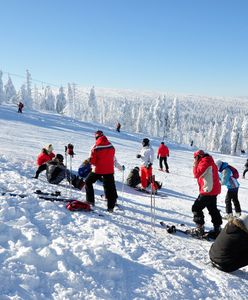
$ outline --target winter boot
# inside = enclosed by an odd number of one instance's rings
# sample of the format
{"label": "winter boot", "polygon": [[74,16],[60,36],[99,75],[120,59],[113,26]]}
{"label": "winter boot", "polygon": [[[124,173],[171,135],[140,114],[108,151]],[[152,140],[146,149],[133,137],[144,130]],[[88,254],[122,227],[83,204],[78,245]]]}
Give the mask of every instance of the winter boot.
{"label": "winter boot", "polygon": [[224,218],[222,219],[228,220],[233,217],[233,213],[228,213],[222,217]]}
{"label": "winter boot", "polygon": [[214,229],[210,230],[207,235],[208,237],[212,239],[216,239],[219,234],[221,231],[221,227],[219,226],[214,226]]}

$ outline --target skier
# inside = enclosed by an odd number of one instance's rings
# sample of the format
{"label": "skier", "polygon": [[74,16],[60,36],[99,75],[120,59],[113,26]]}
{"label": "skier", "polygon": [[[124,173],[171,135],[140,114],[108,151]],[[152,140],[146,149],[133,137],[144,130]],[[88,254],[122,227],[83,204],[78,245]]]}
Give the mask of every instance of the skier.
{"label": "skier", "polygon": [[[136,155],[137,158],[141,158],[142,162],[141,169],[140,167],[141,185],[141,189],[146,191],[147,186],[148,186],[151,181],[152,173],[152,166],[154,158],[154,151],[152,147],[150,146],[150,142],[148,138],[144,138],[142,142],[142,146],[143,146],[139,154]],[[152,188],[154,188],[153,185]]]}
{"label": "skier", "polygon": [[215,238],[219,233],[221,229],[222,218],[218,209],[217,208],[217,196],[221,191],[221,187],[218,174],[218,169],[213,159],[210,155],[206,153],[205,154],[203,150],[199,150],[194,153],[194,158],[193,173],[198,182],[199,188],[199,195],[192,206],[193,219],[197,227],[193,229],[192,233],[195,233],[196,235],[200,235],[204,234],[204,217],[203,210],[206,206],[211,216],[214,229],[209,232],[209,237]]}
{"label": "skier", "polygon": [[84,185],[84,181],[74,174],[73,174],[67,169],[63,163],[64,158],[62,154],[57,154],[53,159],[41,165],[40,166],[36,172],[35,178],[38,179],[40,173],[46,170],[46,173],[47,181],[52,184],[58,184],[63,180],[66,178],[75,188],[82,189]]}
{"label": "skier", "polygon": [[220,180],[222,185],[226,185],[227,189],[227,192],[225,200],[226,208],[226,214],[227,214],[224,218],[228,219],[229,218],[233,216],[232,207],[232,202],[233,202],[235,209],[236,215],[238,218],[241,214],[241,209],[240,204],[238,198],[238,193],[239,187],[240,185],[238,181],[233,175],[233,173],[227,162],[224,162],[220,160],[219,159],[216,163],[216,164],[218,168]]}
{"label": "skier", "polygon": [[55,154],[53,152],[54,148],[53,148],[52,144],[47,145],[46,147],[42,148],[42,150],[40,154],[38,155],[37,160],[36,162],[38,167],[43,164],[51,160],[55,157]]}
{"label": "skier", "polygon": [[245,179],[245,175],[247,171],[248,173],[248,158],[244,166],[245,168],[245,170],[243,172],[243,179]]}
{"label": "skier", "polygon": [[232,272],[240,268],[248,265],[248,215],[242,215],[241,217],[237,218],[234,217],[230,219],[215,241],[210,248],[209,255],[213,265],[219,269],[225,272]]}
{"label": "skier", "polygon": [[163,171],[163,163],[164,161],[165,168],[167,173],[169,173],[169,167],[167,161],[167,157],[169,157],[169,151],[168,147],[163,143],[165,142],[161,142],[161,143],[158,149],[157,154],[157,159],[159,159],[160,170]]}
{"label": "skier", "polygon": [[121,124],[118,122],[117,121],[116,130],[118,132],[120,132]]}
{"label": "skier", "polygon": [[116,203],[117,195],[114,177],[115,148],[113,146],[108,140],[102,131],[98,130],[95,134],[96,141],[94,146],[92,147],[90,157],[90,163],[92,167],[92,171],[88,175],[85,180],[86,199],[88,203],[94,206],[95,202],[94,192],[93,185],[98,179],[103,179],[103,184],[105,196],[107,200],[107,210],[112,213]]}
{"label": "skier", "polygon": [[78,170],[78,175],[83,178],[86,178],[89,173],[90,173],[91,169],[90,159],[86,159],[80,166]]}
{"label": "skier", "polygon": [[18,105],[18,113],[22,113],[23,107],[24,109],[24,104],[21,102],[19,102]]}

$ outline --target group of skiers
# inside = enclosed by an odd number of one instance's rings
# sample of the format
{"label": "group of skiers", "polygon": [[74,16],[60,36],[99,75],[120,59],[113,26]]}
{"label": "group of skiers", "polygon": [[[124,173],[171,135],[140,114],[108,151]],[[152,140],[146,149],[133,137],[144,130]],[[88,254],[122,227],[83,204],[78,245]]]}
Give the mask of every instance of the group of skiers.
{"label": "group of skiers", "polygon": [[[228,163],[220,161],[214,162],[212,156],[202,150],[198,150],[194,154],[193,174],[197,180],[199,188],[199,194],[192,206],[193,219],[196,225],[192,232],[197,235],[202,235],[204,232],[204,218],[203,209],[207,207],[214,227],[209,233],[209,237],[216,239],[210,250],[210,259],[216,267],[226,272],[230,272],[248,264],[248,259],[247,255],[248,247],[248,216],[242,215],[238,196],[239,183],[235,174],[235,168],[231,167]],[[85,160],[79,168],[77,176],[69,171],[63,163],[64,156],[60,154],[55,155],[51,144],[43,148],[37,159],[38,168],[34,177],[37,178],[41,172],[46,170],[46,174],[48,182],[54,184],[60,183],[63,179],[67,179],[74,187],[81,189],[85,186],[86,196],[86,201],[93,206],[95,205],[95,200],[93,184],[98,180],[103,182],[104,193],[107,201],[107,211],[113,212],[118,197],[115,184],[114,175],[114,168],[115,166],[124,171],[125,167],[120,165],[116,160],[114,147],[100,129],[95,132],[95,143],[91,150],[89,158]],[[127,179],[127,184],[133,187],[138,187],[142,190],[146,190],[149,185],[151,185],[151,190],[155,191],[161,187],[158,182],[151,181],[152,176],[154,157],[154,151],[148,138],[142,139],[142,147],[136,157],[142,160],[140,167],[135,167],[130,173]],[[228,224],[221,231],[222,217],[217,207],[217,196],[221,191],[221,184],[227,186],[226,205],[226,211],[228,219]],[[169,149],[162,141],[157,153],[160,169],[162,171],[164,162],[165,171],[169,173],[169,167],[167,161],[169,154]],[[233,202],[236,215],[234,216],[232,210],[232,202]]]}

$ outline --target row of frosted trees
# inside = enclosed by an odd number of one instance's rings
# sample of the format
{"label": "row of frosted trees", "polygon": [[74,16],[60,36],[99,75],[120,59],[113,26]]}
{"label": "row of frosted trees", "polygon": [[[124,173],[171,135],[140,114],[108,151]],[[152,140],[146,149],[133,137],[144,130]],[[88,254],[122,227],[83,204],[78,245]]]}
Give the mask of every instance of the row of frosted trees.
{"label": "row of frosted trees", "polygon": [[122,124],[122,128],[130,132],[137,132],[160,138],[167,141],[170,140],[179,143],[189,144],[192,140],[195,146],[208,150],[234,154],[240,153],[241,150],[248,151],[248,108],[247,99],[224,99],[220,98],[216,99],[203,97],[162,95],[164,96],[129,93],[122,94],[121,92],[115,94],[101,91],[96,91],[94,87],[90,89],[84,89],[79,87],[74,83],[66,85],[68,87],[52,88],[49,86],[44,87],[32,86],[32,80],[31,75],[27,69],[24,83],[17,92],[10,76],[9,75],[4,85],[1,70],[0,72],[0,103],[17,103],[20,101],[24,103],[26,109],[34,109],[55,112],[81,120],[91,122],[96,122],[110,126],[114,126],[118,120]]}

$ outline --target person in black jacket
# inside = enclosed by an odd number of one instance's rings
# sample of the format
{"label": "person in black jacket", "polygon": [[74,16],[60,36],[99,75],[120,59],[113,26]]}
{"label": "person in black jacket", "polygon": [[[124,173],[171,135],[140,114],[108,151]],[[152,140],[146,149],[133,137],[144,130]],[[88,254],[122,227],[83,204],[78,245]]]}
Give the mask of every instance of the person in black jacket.
{"label": "person in black jacket", "polygon": [[248,265],[248,215],[243,215],[238,218],[235,217],[229,220],[224,229],[220,233],[211,247],[209,253],[212,264],[219,269],[225,272],[232,272],[240,268]]}
{"label": "person in black jacket", "polygon": [[247,171],[248,173],[248,158],[247,160],[244,166],[245,166],[245,170],[243,172],[243,179],[245,179],[245,175]]}
{"label": "person in black jacket", "polygon": [[128,176],[126,182],[127,180],[127,185],[132,187],[135,188],[139,183],[140,185],[141,181],[139,173],[139,167],[135,167],[135,168],[131,170]]}
{"label": "person in black jacket", "polygon": [[84,185],[84,181],[74,174],[73,174],[67,169],[63,163],[63,155],[59,154],[57,154],[54,159],[51,160],[46,163],[41,165],[37,170],[35,175],[34,178],[38,179],[40,173],[46,170],[46,173],[47,181],[52,184],[59,184],[62,180],[67,179],[75,188],[82,189]]}

